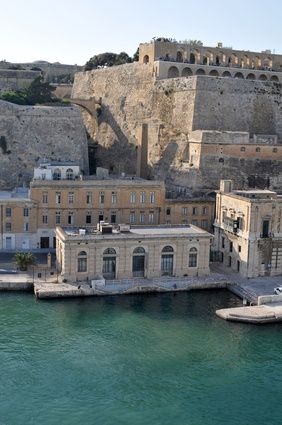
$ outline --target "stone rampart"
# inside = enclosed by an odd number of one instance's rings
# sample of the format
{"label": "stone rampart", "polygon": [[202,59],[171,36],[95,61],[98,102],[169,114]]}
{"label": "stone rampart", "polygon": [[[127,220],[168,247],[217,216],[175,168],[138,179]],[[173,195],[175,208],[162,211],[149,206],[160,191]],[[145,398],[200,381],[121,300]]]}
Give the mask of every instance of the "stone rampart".
{"label": "stone rampart", "polygon": [[[85,122],[91,136],[98,142],[97,161],[115,171],[135,172],[136,159],[137,129],[144,123],[148,123],[148,158],[150,175],[166,181],[167,185],[182,186],[196,190],[218,187],[220,178],[233,178],[237,184],[271,185],[275,181],[279,187],[282,161],[280,150],[271,159],[270,150],[260,150],[253,156],[245,158],[243,150],[239,157],[237,151],[250,143],[262,147],[264,143],[269,145],[269,149],[282,142],[281,84],[275,82],[200,76],[195,76],[186,78],[156,79],[154,65],[134,63],[111,68],[76,74],[72,95],[76,98],[88,99],[94,96],[101,99],[101,106],[97,120],[85,112]],[[207,130],[211,133],[205,135],[208,145],[216,144],[217,148],[211,152],[201,148],[198,168],[193,166],[190,160],[194,140],[193,135],[197,131]],[[220,150],[222,142],[228,145],[224,151]],[[234,140],[239,148],[233,151],[232,146]],[[217,137],[211,132],[218,132]]]}
{"label": "stone rampart", "polygon": [[88,173],[88,151],[86,134],[79,108],[77,107],[53,107],[31,106],[19,106],[4,101],[0,101],[0,189],[10,189],[19,184],[28,183],[33,175],[33,168],[44,158],[53,161],[64,161],[68,160],[77,161],[84,172]]}
{"label": "stone rampart", "polygon": [[40,71],[26,71],[18,70],[0,69],[0,92],[5,92],[11,90],[19,90],[23,89],[27,87],[31,84],[34,79],[41,75]]}

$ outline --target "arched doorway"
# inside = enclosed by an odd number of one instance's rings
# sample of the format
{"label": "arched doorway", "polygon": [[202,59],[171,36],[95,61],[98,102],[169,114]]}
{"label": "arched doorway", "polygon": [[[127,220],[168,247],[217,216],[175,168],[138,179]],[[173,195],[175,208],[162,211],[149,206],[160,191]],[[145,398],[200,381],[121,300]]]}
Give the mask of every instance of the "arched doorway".
{"label": "arched doorway", "polygon": [[116,277],[116,252],[114,248],[107,248],[103,253],[103,267],[102,272],[105,279],[115,279]]}
{"label": "arched doorway", "polygon": [[132,266],[132,271],[133,277],[144,277],[145,273],[145,249],[142,247],[138,247],[133,250]]}
{"label": "arched doorway", "polygon": [[61,180],[61,170],[59,169],[55,169],[53,175],[53,180]]}
{"label": "arched doorway", "polygon": [[162,275],[172,276],[173,272],[173,261],[174,251],[172,247],[170,246],[166,246],[162,249],[161,258],[161,271]]}
{"label": "arched doorway", "polygon": [[168,78],[178,78],[179,76],[179,71],[177,67],[175,66],[173,66],[169,68],[168,73]]}
{"label": "arched doorway", "polygon": [[191,64],[195,64],[196,60],[195,55],[194,53],[190,53],[190,62]]}
{"label": "arched doorway", "polygon": [[198,261],[198,253],[197,248],[194,247],[190,249],[189,254],[189,259],[188,263],[189,267],[197,267]]}
{"label": "arched doorway", "polygon": [[84,251],[82,251],[78,253],[77,262],[77,272],[87,272],[87,253]]}

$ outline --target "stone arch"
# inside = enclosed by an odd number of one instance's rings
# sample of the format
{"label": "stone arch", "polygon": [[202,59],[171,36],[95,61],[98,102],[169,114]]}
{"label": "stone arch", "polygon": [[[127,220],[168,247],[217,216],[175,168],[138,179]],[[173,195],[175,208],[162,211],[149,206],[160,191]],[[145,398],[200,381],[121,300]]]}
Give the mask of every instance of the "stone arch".
{"label": "stone arch", "polygon": [[207,59],[207,65],[208,65],[212,64],[214,56],[212,52],[211,51],[207,51],[205,54],[205,56]]}
{"label": "stone arch", "polygon": [[267,76],[265,74],[261,74],[258,79],[262,81],[266,81],[267,80]]}
{"label": "stone arch", "polygon": [[274,75],[272,77],[271,75],[270,81],[280,82],[279,81],[279,80],[278,76]]}
{"label": "stone arch", "polygon": [[220,56],[218,55],[216,55],[215,65],[216,63],[216,65],[220,65]]}
{"label": "stone arch", "polygon": [[175,66],[171,66],[168,71],[168,78],[175,78],[179,77],[179,71],[177,67]]}
{"label": "stone arch", "polygon": [[250,65],[250,60],[249,56],[245,54],[242,59],[243,62],[242,63],[244,68],[248,68]]}
{"label": "stone arch", "polygon": [[200,68],[196,70],[196,75],[206,75],[205,71],[203,70],[205,69]]}
{"label": "stone arch", "polygon": [[246,78],[246,79],[251,80],[256,80],[256,78],[255,74],[251,73],[249,73]]}
{"label": "stone arch", "polygon": [[74,174],[73,169],[69,168],[66,170],[66,179],[69,180],[73,180],[74,178]]}
{"label": "stone arch", "polygon": [[208,65],[208,58],[209,57],[205,56],[203,58],[203,65]]}
{"label": "stone arch", "polygon": [[180,51],[178,51],[176,55],[176,61],[179,62],[183,62],[183,53]]}
{"label": "stone arch", "polygon": [[263,66],[267,68],[272,68],[272,59],[273,58],[268,57],[264,58],[263,62]]}
{"label": "stone arch", "polygon": [[231,73],[229,71],[225,71],[222,73],[222,77],[231,77]]}
{"label": "stone arch", "polygon": [[192,68],[185,67],[182,71],[182,77],[186,77],[194,75],[193,74],[193,73],[191,69]]}
{"label": "stone arch", "polygon": [[194,63],[200,63],[200,52],[196,49],[194,49],[190,54],[190,63],[196,64]]}
{"label": "stone arch", "polygon": [[145,64],[149,63],[149,56],[147,55],[146,54],[143,58],[143,63]]}
{"label": "stone arch", "polygon": [[219,74],[217,70],[211,70],[209,73],[210,76],[219,76]]}
{"label": "stone arch", "polygon": [[244,75],[240,72],[236,72],[238,73],[235,73],[234,78],[237,78],[244,79]]}

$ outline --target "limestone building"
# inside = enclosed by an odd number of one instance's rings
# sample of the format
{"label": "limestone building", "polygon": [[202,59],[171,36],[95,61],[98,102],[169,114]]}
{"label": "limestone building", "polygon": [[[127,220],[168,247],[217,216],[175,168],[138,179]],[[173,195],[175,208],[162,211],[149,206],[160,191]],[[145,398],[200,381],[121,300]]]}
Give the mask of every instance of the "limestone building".
{"label": "limestone building", "polygon": [[90,281],[102,275],[105,279],[150,278],[157,278],[163,276],[203,276],[209,274],[209,256],[211,235],[207,232],[193,226],[160,226],[140,227],[120,226],[117,230],[108,225],[106,226],[101,225],[96,229],[70,229],[57,227],[56,231],[57,245],[56,252],[58,269],[64,279],[75,281]]}
{"label": "limestone building", "polygon": [[216,203],[216,214],[214,226],[215,233],[213,250],[216,252],[218,258],[223,264],[224,269],[240,273],[243,277],[271,276],[282,275],[282,232],[281,228],[282,210],[282,197],[275,192],[268,190],[232,190],[232,181],[225,180],[221,182],[220,189],[217,194]]}

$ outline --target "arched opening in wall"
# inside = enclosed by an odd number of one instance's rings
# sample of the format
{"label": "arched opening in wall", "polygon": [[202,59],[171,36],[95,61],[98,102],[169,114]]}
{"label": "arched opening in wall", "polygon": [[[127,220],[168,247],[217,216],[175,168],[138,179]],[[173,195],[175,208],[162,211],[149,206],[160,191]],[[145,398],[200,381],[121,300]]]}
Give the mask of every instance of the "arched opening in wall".
{"label": "arched opening in wall", "polygon": [[195,64],[196,60],[195,55],[194,53],[190,53],[190,62],[191,64]]}
{"label": "arched opening in wall", "polygon": [[229,71],[225,71],[222,73],[222,77],[231,77],[231,73]]}
{"label": "arched opening in wall", "polygon": [[209,65],[213,63],[213,60],[214,56],[212,52],[208,51],[205,53],[205,57],[207,58],[207,65]]}
{"label": "arched opening in wall", "polygon": [[66,179],[69,180],[73,180],[74,178],[74,174],[73,169],[70,168],[66,170]]}
{"label": "arched opening in wall", "polygon": [[210,76],[219,76],[219,74],[217,70],[211,70],[209,73]]}
{"label": "arched opening in wall", "polygon": [[264,81],[268,80],[267,79],[267,76],[264,74],[262,74],[259,76],[259,80]]}
{"label": "arched opening in wall", "polygon": [[218,55],[216,57],[216,65],[220,65],[220,59]]}
{"label": "arched opening in wall", "polygon": [[59,169],[55,169],[53,175],[53,180],[61,180],[61,170]]}
{"label": "arched opening in wall", "polygon": [[228,57],[228,62],[227,60],[228,66],[230,66],[232,65],[232,58],[230,57]]}
{"label": "arched opening in wall", "polygon": [[116,277],[116,252],[114,248],[107,248],[103,253],[103,267],[102,272],[105,279],[115,279]]}
{"label": "arched opening in wall", "polygon": [[254,74],[252,73],[251,73],[247,75],[246,79],[251,80],[256,80],[256,78]]}
{"label": "arched opening in wall", "polygon": [[205,56],[204,55],[203,61],[203,65],[208,65],[208,58]]}
{"label": "arched opening in wall", "polygon": [[257,56],[255,58],[255,68],[260,69],[261,67],[261,58]]}
{"label": "arched opening in wall", "polygon": [[187,67],[185,67],[182,71],[182,77],[186,77],[194,75],[193,74],[193,73],[191,69]]}
{"label": "arched opening in wall", "polygon": [[243,60],[243,67],[246,68],[250,66],[250,58],[246,55],[244,55]]}
{"label": "arched opening in wall", "polygon": [[144,277],[145,267],[145,249],[142,247],[136,247],[133,252],[132,263],[132,271],[133,277]]}
{"label": "arched opening in wall", "polygon": [[201,68],[200,68],[196,70],[196,75],[206,75],[204,70]]}
{"label": "arched opening in wall", "polygon": [[270,80],[271,81],[279,82],[279,78],[278,77],[274,75],[274,76],[271,77]]}
{"label": "arched opening in wall", "polygon": [[170,277],[173,273],[173,261],[174,251],[172,247],[170,246],[166,246],[162,249],[161,258],[161,269],[162,275],[170,275]]}
{"label": "arched opening in wall", "polygon": [[168,73],[168,78],[175,78],[179,77],[179,71],[177,67],[175,66],[173,66],[169,68]]}
{"label": "arched opening in wall", "polygon": [[178,51],[176,57],[176,61],[179,62],[183,62],[183,55],[181,51]]}
{"label": "arched opening in wall", "polygon": [[244,79],[244,77],[242,73],[241,72],[237,72],[236,74],[235,72],[234,78],[237,78]]}
{"label": "arched opening in wall", "polygon": [[143,58],[143,63],[145,64],[149,63],[149,56],[147,55],[146,54]]}

